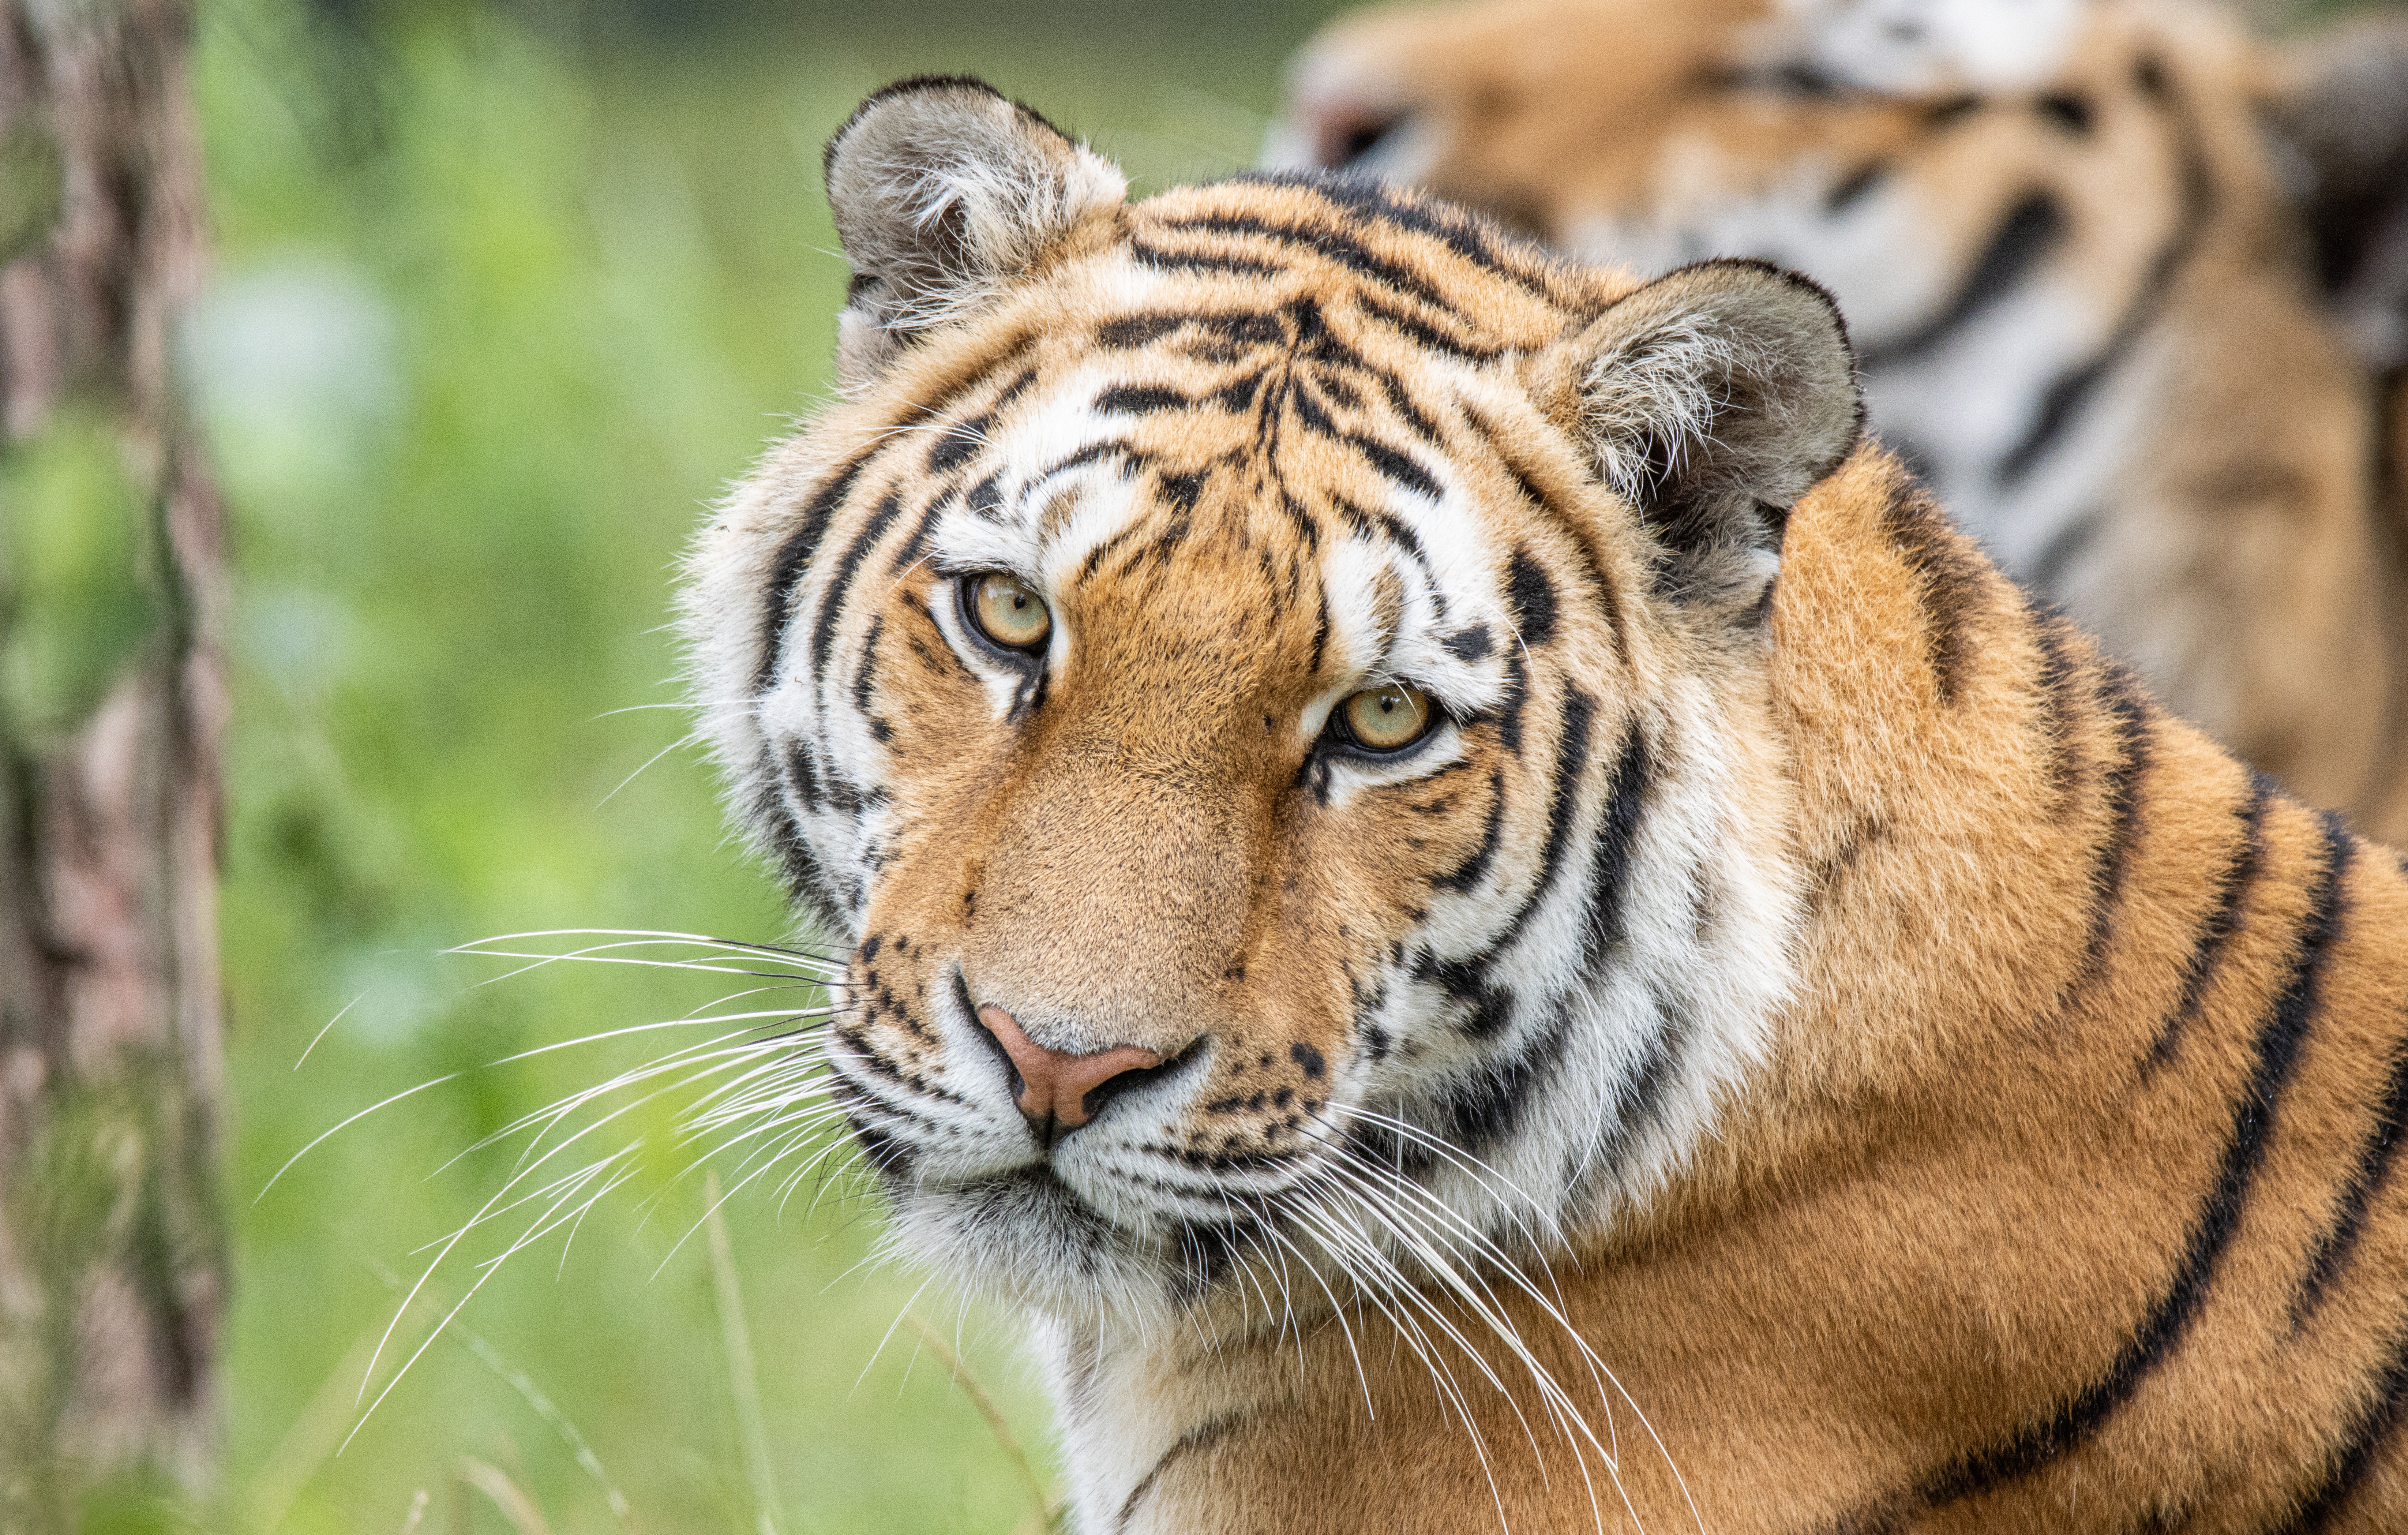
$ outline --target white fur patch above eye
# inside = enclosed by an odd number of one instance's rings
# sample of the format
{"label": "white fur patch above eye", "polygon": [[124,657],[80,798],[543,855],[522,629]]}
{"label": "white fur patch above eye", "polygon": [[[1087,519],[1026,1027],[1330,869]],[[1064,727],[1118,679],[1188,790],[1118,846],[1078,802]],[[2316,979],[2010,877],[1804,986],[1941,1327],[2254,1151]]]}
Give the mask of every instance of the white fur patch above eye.
{"label": "white fur patch above eye", "polygon": [[1879,92],[1914,94],[1953,90],[1996,92],[2036,89],[2062,73],[2093,7],[2093,0],[1784,0],[1787,61],[1804,63],[1842,83]]}

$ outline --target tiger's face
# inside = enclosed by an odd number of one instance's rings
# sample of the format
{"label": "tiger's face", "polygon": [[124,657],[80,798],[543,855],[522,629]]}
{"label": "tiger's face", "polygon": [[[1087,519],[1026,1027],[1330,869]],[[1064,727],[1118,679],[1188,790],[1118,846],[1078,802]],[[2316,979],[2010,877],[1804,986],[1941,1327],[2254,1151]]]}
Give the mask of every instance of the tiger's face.
{"label": "tiger's face", "polygon": [[1111,167],[975,82],[938,79],[873,96],[830,146],[828,185],[855,279],[840,350],[849,399],[770,454],[701,540],[688,614],[706,710],[746,825],[853,957],[831,1033],[832,1090],[893,1203],[899,1244],[977,1289],[1064,1316],[1125,1315],[1243,1294],[1252,1266],[1378,1272],[1603,1218],[1675,1169],[1767,1040],[1795,919],[1780,766],[1757,720],[1784,509],[1850,450],[1858,421],[1845,338],[1820,292],[1764,266],[1709,265],[1648,285],[1555,266],[1446,206],[1352,184],[1247,179],[1127,206]]}

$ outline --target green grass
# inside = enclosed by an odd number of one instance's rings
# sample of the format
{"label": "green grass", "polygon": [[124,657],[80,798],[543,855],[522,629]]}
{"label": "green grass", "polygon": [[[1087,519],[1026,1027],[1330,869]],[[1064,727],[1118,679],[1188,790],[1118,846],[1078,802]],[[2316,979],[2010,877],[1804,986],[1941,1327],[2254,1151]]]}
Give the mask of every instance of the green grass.
{"label": "green grass", "polygon": [[[1278,61],[1316,22],[1315,7],[1260,6],[1182,25],[1141,7],[836,20],[733,13],[682,34],[557,9],[539,24],[470,7],[388,17],[351,39],[273,0],[205,6],[200,77],[221,280],[191,348],[236,521],[237,715],[223,911],[231,1025],[228,1187],[237,1268],[226,1342],[227,1482],[210,1527],[338,1532],[511,1528],[504,1504],[521,1496],[558,1530],[756,1531],[767,1526],[781,1531],[1010,1530],[1029,1518],[1028,1486],[986,1414],[1028,1444],[1035,1477],[1052,1478],[1045,1409],[1010,1328],[929,1290],[915,1304],[937,1336],[897,1323],[921,1277],[866,1266],[879,1217],[838,1186],[780,1205],[754,1188],[731,1199],[720,1241],[700,1231],[703,1184],[657,1106],[627,1123],[652,1147],[565,1252],[557,1238],[504,1266],[444,1335],[424,1307],[403,1316],[364,1399],[367,1356],[436,1241],[510,1177],[515,1147],[467,1150],[513,1118],[642,1056],[640,1041],[486,1066],[531,1047],[680,1014],[715,994],[644,970],[562,969],[476,988],[502,967],[441,956],[458,942],[533,927],[662,927],[773,941],[789,933],[776,893],[725,841],[708,770],[685,750],[666,619],[676,555],[703,508],[784,422],[822,398],[844,274],[816,184],[817,146],[864,91],[929,68],[981,71],[1122,158],[1144,189],[1243,164],[1276,93]],[[320,1132],[393,1093],[454,1074],[325,1140],[254,1202],[275,1170]],[[731,1298],[738,1300],[758,1384],[757,1432],[730,1364]],[[456,1298],[495,1245],[470,1243],[431,1283]],[[392,1365],[434,1340],[365,1421]]]}

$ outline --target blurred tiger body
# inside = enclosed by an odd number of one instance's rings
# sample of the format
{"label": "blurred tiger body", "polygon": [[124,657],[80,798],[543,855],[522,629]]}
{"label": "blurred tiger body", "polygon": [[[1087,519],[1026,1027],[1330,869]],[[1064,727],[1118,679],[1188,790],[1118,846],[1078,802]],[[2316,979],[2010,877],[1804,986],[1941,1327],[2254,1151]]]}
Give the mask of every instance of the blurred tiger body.
{"label": "blurred tiger body", "polygon": [[[898,1249],[1030,1317],[1054,1389],[1077,1527],[1083,1531],[1840,1530],[2375,1531],[2408,1518],[2408,1209],[2391,1160],[2408,1108],[2408,885],[2395,859],[2257,778],[1997,572],[1895,459],[1862,438],[1845,336],[1819,290],[1765,265],[1710,262],[1651,282],[1559,265],[1439,201],[1343,181],[1243,179],[1128,204],[1112,167],[974,82],[935,79],[873,96],[830,146],[829,185],[856,282],[839,334],[848,398],[768,454],[699,540],[688,609],[698,693],[743,825],[853,955],[830,1043],[831,1088],[891,1200]],[[1028,1109],[1030,1072],[1123,1052],[1143,1060],[1059,1120]],[[1380,687],[1429,699],[1426,733],[1376,753],[1334,722]],[[978,604],[992,579],[1043,611],[1002,644]]]}
{"label": "blurred tiger body", "polygon": [[2400,560],[2378,387],[2312,278],[2308,237],[2262,109],[2286,88],[2286,64],[2203,8],[2138,0],[1488,0],[1469,5],[1381,7],[1341,20],[1300,55],[1274,162],[1345,165],[1426,185],[1596,258],[1656,269],[1713,253],[1757,254],[1809,272],[1834,290],[1857,337],[1872,421],[2009,570],[2093,629],[2173,707],[2313,802],[2348,809],[2375,836],[2408,837]]}

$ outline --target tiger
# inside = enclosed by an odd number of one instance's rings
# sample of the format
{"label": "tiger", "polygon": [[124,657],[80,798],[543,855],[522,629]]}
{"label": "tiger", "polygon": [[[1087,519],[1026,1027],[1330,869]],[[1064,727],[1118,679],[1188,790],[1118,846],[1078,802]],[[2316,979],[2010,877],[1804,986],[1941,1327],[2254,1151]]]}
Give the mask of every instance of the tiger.
{"label": "tiger", "polygon": [[1349,168],[1417,182],[1590,257],[1656,269],[1712,253],[1756,254],[1828,283],[1852,318],[1873,421],[2007,569],[2090,627],[2172,708],[2313,802],[2346,809],[2371,835],[2408,840],[2408,410],[2396,374],[2408,283],[2408,24],[2376,21],[2279,52],[2203,7],[2141,0],[1473,0],[1473,4],[1386,6],[1342,16],[1297,53],[1267,164]]}
{"label": "tiger", "polygon": [[2408,1187],[2393,1168],[2408,1104],[2408,870],[2165,709],[2075,623],[2011,581],[1866,423],[1852,340],[1831,295],[1756,259],[1706,259],[1649,279],[1570,262],[1436,195],[1342,175],[1252,173],[1133,200],[1110,160],[974,78],[927,77],[868,96],[827,143],[824,181],[852,280],[837,326],[837,396],[759,459],[695,535],[681,596],[693,697],[739,827],[842,960],[824,1032],[766,1098],[838,1115],[886,1209],[885,1247],[1024,1325],[1054,1405],[1069,1521],[1085,1535],[1391,1532],[2375,1531],[2408,1515]]}

